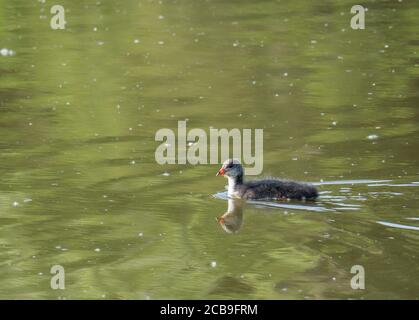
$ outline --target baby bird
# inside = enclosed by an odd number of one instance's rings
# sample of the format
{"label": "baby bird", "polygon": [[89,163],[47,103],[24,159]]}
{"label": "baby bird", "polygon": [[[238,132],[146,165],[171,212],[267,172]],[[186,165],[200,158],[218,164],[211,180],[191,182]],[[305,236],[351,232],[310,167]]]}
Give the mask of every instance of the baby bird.
{"label": "baby bird", "polygon": [[238,160],[229,159],[224,162],[217,174],[228,178],[228,196],[235,198],[239,198],[253,200],[268,200],[266,199],[277,200],[293,199],[300,200],[315,200],[318,196],[318,192],[315,187],[309,184],[285,180],[275,179],[254,180],[248,182],[244,182],[244,171],[242,166]]}

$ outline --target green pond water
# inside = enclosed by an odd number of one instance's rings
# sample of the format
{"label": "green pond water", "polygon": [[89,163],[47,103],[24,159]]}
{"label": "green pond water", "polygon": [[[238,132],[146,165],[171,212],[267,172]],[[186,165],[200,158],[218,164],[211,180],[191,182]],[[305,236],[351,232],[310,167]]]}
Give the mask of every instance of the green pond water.
{"label": "green pond water", "polygon": [[[366,30],[352,30],[350,25],[352,1],[226,1],[218,0],[52,1],[0,0],[0,63],[0,299],[336,299],[418,299],[419,293],[419,7],[418,1],[364,1]],[[155,132],[163,127],[176,130],[178,121],[188,119],[188,128],[263,129],[263,174],[317,183],[321,196],[316,203],[264,202],[232,204],[229,227],[216,221],[228,208],[225,192],[226,179],[214,176],[220,165],[158,165],[155,160]],[[65,6],[66,29],[52,31],[50,7],[55,4]],[[50,269],[56,264],[65,268],[65,290],[52,290]],[[359,264],[365,269],[365,290],[351,289],[351,267]]]}

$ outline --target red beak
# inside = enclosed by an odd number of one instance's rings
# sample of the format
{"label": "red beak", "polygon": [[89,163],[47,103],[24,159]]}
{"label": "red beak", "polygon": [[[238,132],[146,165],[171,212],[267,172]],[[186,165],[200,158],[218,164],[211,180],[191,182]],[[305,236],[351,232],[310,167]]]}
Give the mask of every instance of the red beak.
{"label": "red beak", "polygon": [[225,173],[225,172],[224,168],[222,168],[217,172],[216,176],[220,176],[219,175],[223,176]]}

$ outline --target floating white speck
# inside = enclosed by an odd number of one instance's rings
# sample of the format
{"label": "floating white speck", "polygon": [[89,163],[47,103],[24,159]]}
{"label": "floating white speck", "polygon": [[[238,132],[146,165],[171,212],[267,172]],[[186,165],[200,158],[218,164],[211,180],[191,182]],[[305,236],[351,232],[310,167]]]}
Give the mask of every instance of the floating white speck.
{"label": "floating white speck", "polygon": [[12,56],[16,53],[14,51],[6,48],[2,48],[0,51],[0,55],[3,56]]}
{"label": "floating white speck", "polygon": [[135,165],[136,164],[135,160],[134,160],[130,162],[132,164],[130,165]]}
{"label": "floating white speck", "polygon": [[216,261],[212,261],[211,263],[211,267],[214,268],[217,266],[217,262]]}
{"label": "floating white speck", "polygon": [[337,121],[333,121],[332,124],[334,126],[336,126],[337,125]]}
{"label": "floating white speck", "polygon": [[170,176],[170,173],[166,172],[165,172],[161,175],[164,176]]}
{"label": "floating white speck", "polygon": [[159,46],[160,45],[164,45],[164,41],[158,41]]}
{"label": "floating white speck", "polygon": [[133,42],[135,43],[133,44],[139,44],[140,42],[140,40],[139,39],[135,39]]}
{"label": "floating white speck", "polygon": [[96,248],[94,251],[96,252],[100,252],[102,250],[100,248]]}
{"label": "floating white speck", "polygon": [[288,73],[286,72],[282,74],[284,75],[283,76],[287,77],[288,75]]}
{"label": "floating white speck", "polygon": [[162,16],[161,14],[158,18],[160,19],[158,20],[163,20],[164,18],[163,14]]}
{"label": "floating white speck", "polygon": [[368,135],[367,138],[369,140],[374,140],[378,139],[379,136],[375,134],[370,134],[372,135]]}
{"label": "floating white speck", "polygon": [[16,207],[20,204],[16,201],[14,201],[13,204],[14,207]]}
{"label": "floating white speck", "polygon": [[143,237],[143,232],[141,232],[139,233],[138,234],[139,237]]}

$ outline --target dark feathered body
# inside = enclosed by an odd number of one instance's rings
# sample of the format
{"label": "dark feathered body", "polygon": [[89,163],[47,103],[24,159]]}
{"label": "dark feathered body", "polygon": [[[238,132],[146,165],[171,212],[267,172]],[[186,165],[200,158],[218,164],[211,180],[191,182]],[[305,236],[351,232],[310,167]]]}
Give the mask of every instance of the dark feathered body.
{"label": "dark feathered body", "polygon": [[274,179],[261,180],[249,181],[242,184],[238,184],[235,186],[235,190],[240,198],[247,199],[296,199],[301,200],[305,199],[310,200],[314,200],[318,195],[316,188],[308,184],[291,181]]}
{"label": "dark feathered body", "polygon": [[269,179],[248,181],[244,182],[244,172],[243,168],[239,162],[232,159],[227,159],[216,175],[222,175],[228,177],[228,193],[230,197],[238,197],[244,199],[250,199],[254,200],[259,199],[275,199],[279,200],[284,199],[309,200],[314,200],[319,195],[315,187],[309,184],[292,181],[276,179]]}

